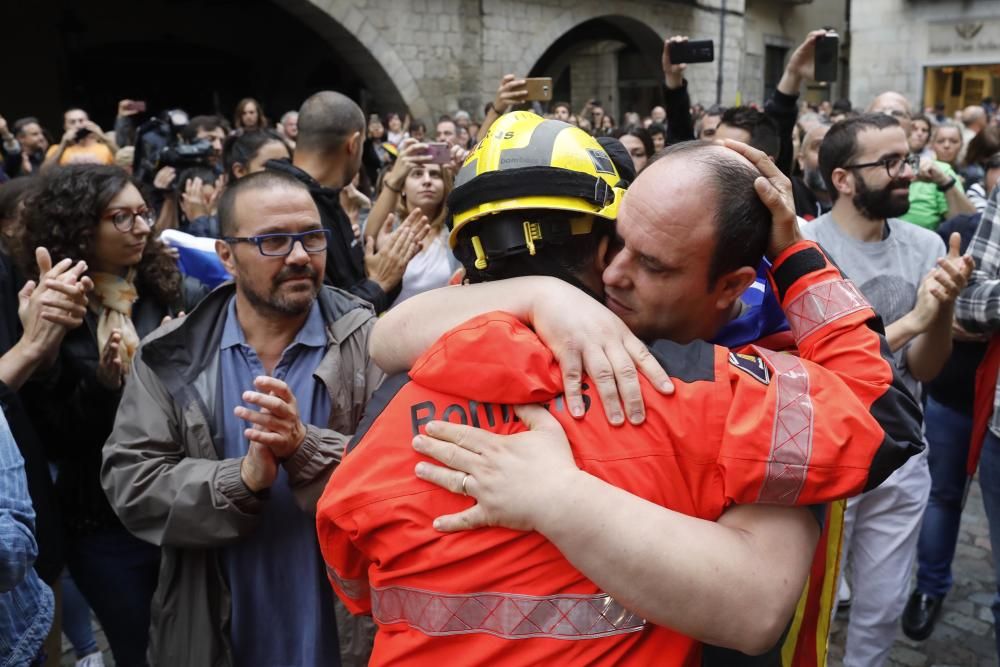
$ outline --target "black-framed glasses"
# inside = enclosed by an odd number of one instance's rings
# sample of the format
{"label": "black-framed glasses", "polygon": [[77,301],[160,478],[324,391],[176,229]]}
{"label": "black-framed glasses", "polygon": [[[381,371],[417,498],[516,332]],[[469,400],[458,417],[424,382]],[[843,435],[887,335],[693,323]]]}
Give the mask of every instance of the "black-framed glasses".
{"label": "black-framed glasses", "polygon": [[896,178],[901,174],[905,165],[909,165],[911,169],[915,172],[919,171],[920,161],[919,155],[910,155],[905,157],[889,157],[873,162],[860,164],[844,165],[844,169],[855,169],[875,167],[879,166],[884,167],[889,178]]}
{"label": "black-framed glasses", "polygon": [[136,223],[137,218],[141,217],[147,226],[151,228],[156,224],[149,209],[145,207],[137,209],[118,208],[110,210],[102,216],[102,220],[110,220],[116,229],[123,233],[127,233],[131,231]]}
{"label": "black-framed glasses", "polygon": [[261,255],[268,256],[288,256],[292,251],[296,242],[300,242],[305,252],[313,254],[323,252],[327,249],[329,239],[331,232],[325,228],[298,233],[274,233],[248,237],[224,237],[222,240],[228,243],[252,243],[256,245]]}

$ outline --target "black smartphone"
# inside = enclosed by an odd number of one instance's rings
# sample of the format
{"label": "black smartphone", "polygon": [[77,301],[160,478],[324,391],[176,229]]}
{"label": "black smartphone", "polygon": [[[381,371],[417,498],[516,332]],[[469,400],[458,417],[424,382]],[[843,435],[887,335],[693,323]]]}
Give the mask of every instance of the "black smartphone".
{"label": "black smartphone", "polygon": [[713,40],[695,40],[684,42],[670,42],[668,46],[669,57],[672,64],[711,62],[714,60],[714,44]]}
{"label": "black smartphone", "polygon": [[74,141],[78,142],[90,135],[92,132],[89,128],[81,127],[77,131],[74,137]]}
{"label": "black smartphone", "polygon": [[814,79],[818,82],[832,82],[837,81],[838,73],[839,45],[839,35],[835,32],[831,31],[816,40],[814,60],[815,66]]}

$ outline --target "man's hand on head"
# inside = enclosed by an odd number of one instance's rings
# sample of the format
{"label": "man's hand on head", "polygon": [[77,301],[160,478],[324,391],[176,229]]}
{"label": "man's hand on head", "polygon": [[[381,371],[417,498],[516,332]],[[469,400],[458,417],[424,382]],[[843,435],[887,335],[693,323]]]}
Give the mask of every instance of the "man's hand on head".
{"label": "man's hand on head", "polygon": [[285,382],[268,376],[258,376],[254,382],[256,391],[246,391],[243,395],[243,400],[259,408],[259,412],[243,406],[234,407],[234,415],[251,423],[253,427],[245,429],[244,434],[251,444],[256,443],[265,447],[280,461],[292,457],[305,439],[306,429],[299,416],[296,399]]}
{"label": "man's hand on head", "polygon": [[767,257],[772,260],[777,257],[786,249],[802,239],[795,213],[794,198],[790,179],[782,173],[764,152],[737,141],[726,139],[719,144],[740,154],[751,162],[761,175],[753,184],[759,197],[771,212],[772,218],[772,228],[767,251]]}

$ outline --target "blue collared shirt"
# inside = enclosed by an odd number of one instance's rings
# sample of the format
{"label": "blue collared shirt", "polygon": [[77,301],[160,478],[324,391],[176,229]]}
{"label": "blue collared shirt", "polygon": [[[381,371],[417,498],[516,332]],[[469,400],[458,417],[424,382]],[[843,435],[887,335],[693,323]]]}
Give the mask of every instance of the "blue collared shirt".
{"label": "blue collared shirt", "polygon": [[[223,549],[222,561],[232,595],[231,636],[235,665],[302,666],[340,664],[332,593],[325,576],[317,540],[314,517],[301,510],[294,500],[285,470],[281,466],[263,509],[258,527],[250,537]],[[216,432],[223,435],[222,453],[227,459],[245,456],[249,444],[243,433],[251,424],[232,415],[235,405],[258,409],[243,402],[242,392],[255,389],[253,382],[257,376],[267,374],[253,347],[249,346],[236,314],[235,296],[229,302],[221,343],[221,403],[216,413]],[[329,391],[314,373],[325,354],[328,341],[319,303],[315,301],[303,327],[283,353],[271,376],[286,382],[295,396],[302,422],[326,429],[331,411]]]}

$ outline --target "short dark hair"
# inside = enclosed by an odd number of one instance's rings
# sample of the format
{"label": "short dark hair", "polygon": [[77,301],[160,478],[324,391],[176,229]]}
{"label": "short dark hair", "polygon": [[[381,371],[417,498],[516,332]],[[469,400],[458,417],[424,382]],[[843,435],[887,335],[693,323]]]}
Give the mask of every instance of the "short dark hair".
{"label": "short dark hair", "polygon": [[770,211],[757,195],[754,183],[761,173],[743,160],[726,156],[718,151],[706,150],[717,146],[711,141],[695,140],[675,144],[664,149],[657,155],[654,161],[675,157],[684,162],[695,161],[706,167],[716,206],[715,223],[717,231],[715,247],[708,271],[708,283],[710,290],[722,275],[745,266],[757,267],[763,258],[771,231],[772,219]]}
{"label": "short dark hair", "polygon": [[763,152],[774,159],[778,157],[781,145],[779,130],[776,122],[768,115],[751,107],[746,106],[730,107],[722,113],[720,125],[726,125],[746,131],[750,134],[749,145]]}
{"label": "short dark hair", "polygon": [[41,129],[41,124],[36,117],[25,117],[16,120],[13,126],[15,136],[19,136],[23,135],[26,127],[31,124],[37,124]]}
{"label": "short dark hair", "polygon": [[218,210],[220,229],[222,236],[232,236],[238,228],[238,221],[236,217],[236,206],[239,195],[244,192],[254,190],[275,189],[300,190],[310,194],[307,186],[293,176],[281,171],[266,170],[252,174],[228,184],[219,201]]}
{"label": "short dark hair", "polygon": [[559,108],[565,108],[568,112],[572,113],[572,109],[571,105],[567,102],[563,101],[558,101],[552,104],[551,108],[553,112]]}
{"label": "short dark hair", "polygon": [[849,99],[845,98],[841,98],[832,103],[832,111],[845,113],[849,113],[853,111],[853,107],[852,103]]}
{"label": "short dark hair", "polygon": [[647,129],[648,132],[651,137],[657,134],[662,134],[666,138],[666,130],[665,126],[659,123],[654,122],[649,125]]}
{"label": "short dark hair", "polygon": [[223,146],[222,158],[224,170],[231,182],[238,179],[233,172],[233,166],[238,163],[246,167],[257,155],[263,146],[273,142],[278,142],[285,146],[291,155],[291,150],[285,140],[275,131],[268,129],[249,131],[228,137]]}
{"label": "short dark hair", "polygon": [[347,96],[333,91],[321,91],[306,99],[299,111],[298,128],[296,147],[299,151],[326,153],[339,149],[350,136],[357,132],[364,133],[367,126],[364,114],[359,106]]}
{"label": "short dark hair", "polygon": [[612,222],[595,216],[592,233],[572,236],[562,242],[541,244],[534,256],[525,251],[503,257],[490,257],[486,269],[478,269],[475,264],[477,259],[471,239],[483,225],[508,224],[521,225],[525,219],[535,222],[546,221],[569,224],[571,219],[582,214],[565,211],[539,209],[507,212],[491,215],[464,226],[459,232],[459,238],[454,250],[455,257],[465,266],[466,276],[470,283],[486,282],[516,277],[541,275],[555,277],[588,291],[583,284],[579,276],[594,259],[602,238],[612,235],[613,227]]}
{"label": "short dark hair", "polygon": [[833,125],[822,142],[819,151],[819,163],[821,175],[827,185],[832,200],[836,201],[838,194],[833,186],[832,173],[836,168],[842,168],[852,162],[858,151],[857,135],[863,131],[872,129],[879,130],[901,126],[893,116],[881,113],[864,113],[852,118],[845,119]]}
{"label": "short dark hair", "polygon": [[409,128],[411,133],[415,130],[420,130],[426,133],[426,126],[423,121],[415,119],[411,121]]}
{"label": "short dark hair", "polygon": [[200,130],[211,131],[221,128],[225,130],[226,127],[224,119],[217,115],[201,115],[190,118],[189,122],[180,132],[181,139],[186,143],[194,143]]}
{"label": "short dark hair", "polygon": [[176,181],[176,185],[178,192],[183,193],[186,187],[188,182],[196,178],[200,178],[205,185],[214,185],[217,180],[217,173],[210,167],[202,165],[195,165],[185,169],[178,174]]}

